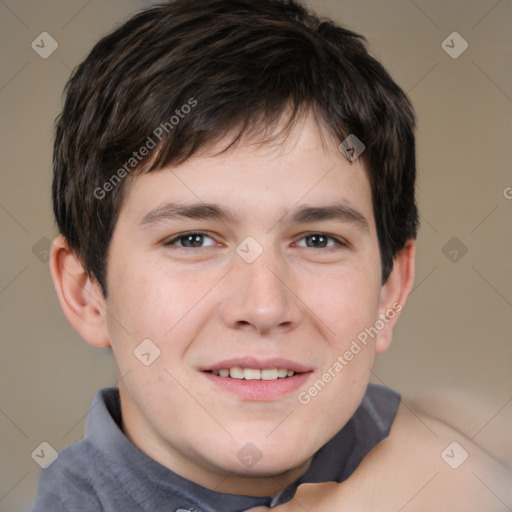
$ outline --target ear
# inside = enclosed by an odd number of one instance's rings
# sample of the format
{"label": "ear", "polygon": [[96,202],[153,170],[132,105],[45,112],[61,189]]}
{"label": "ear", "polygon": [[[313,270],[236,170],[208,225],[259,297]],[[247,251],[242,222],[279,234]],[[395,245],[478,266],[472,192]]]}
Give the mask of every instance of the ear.
{"label": "ear", "polygon": [[391,345],[393,329],[404,306],[412,287],[414,281],[415,253],[416,246],[414,239],[409,239],[402,250],[398,252],[395,258],[392,271],[386,283],[382,286],[381,291],[379,305],[379,318],[376,323],[380,321],[382,326],[376,339],[375,348],[376,355],[383,352]]}
{"label": "ear", "polygon": [[96,280],[90,277],[70,249],[65,238],[60,234],[53,242],[50,259],[50,270],[62,310],[71,324],[86,341],[96,347],[106,347],[110,346],[108,335],[106,319],[106,305],[99,285]]}

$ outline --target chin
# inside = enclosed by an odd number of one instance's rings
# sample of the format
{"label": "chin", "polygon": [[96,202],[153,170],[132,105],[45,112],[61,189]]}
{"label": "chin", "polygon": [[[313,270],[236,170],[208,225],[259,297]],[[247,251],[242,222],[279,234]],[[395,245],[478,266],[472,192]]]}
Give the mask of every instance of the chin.
{"label": "chin", "polygon": [[302,444],[288,439],[288,441],[283,441],[278,445],[270,444],[263,441],[259,444],[248,443],[236,451],[236,464],[230,464],[232,470],[249,477],[268,477],[281,474],[303,465],[315,452],[314,447],[309,451],[304,451],[304,445],[299,453],[296,447]]}
{"label": "chin", "polygon": [[240,462],[226,461],[226,465],[220,469],[225,472],[233,476],[245,478],[272,478],[286,473],[304,464],[308,460],[308,456],[298,461],[291,461],[290,458],[287,458],[287,454],[279,454],[280,460],[269,460],[265,461],[263,457],[255,462],[248,464]]}

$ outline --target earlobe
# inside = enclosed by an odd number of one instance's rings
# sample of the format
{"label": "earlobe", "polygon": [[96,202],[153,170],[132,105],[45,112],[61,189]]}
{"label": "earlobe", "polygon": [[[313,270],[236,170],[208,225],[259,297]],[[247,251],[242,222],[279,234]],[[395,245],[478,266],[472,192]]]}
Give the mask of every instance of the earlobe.
{"label": "earlobe", "polygon": [[402,250],[398,252],[394,261],[393,269],[387,281],[381,288],[380,305],[379,309],[382,328],[377,337],[375,345],[375,353],[379,354],[385,351],[391,345],[393,329],[403,308],[414,283],[415,267],[415,240],[409,239]]}
{"label": "earlobe", "polygon": [[53,241],[50,259],[50,270],[62,310],[71,324],[87,342],[96,347],[106,347],[110,346],[107,328],[105,302],[98,282],[89,276],[78,259],[70,249],[65,238],[61,234]]}

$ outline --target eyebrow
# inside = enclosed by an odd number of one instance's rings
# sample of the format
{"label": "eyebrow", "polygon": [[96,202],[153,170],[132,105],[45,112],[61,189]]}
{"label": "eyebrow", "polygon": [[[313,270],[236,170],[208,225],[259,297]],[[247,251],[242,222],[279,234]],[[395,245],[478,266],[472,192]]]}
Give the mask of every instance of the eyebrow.
{"label": "eyebrow", "polygon": [[[180,219],[205,220],[215,220],[235,224],[240,223],[241,217],[235,212],[223,206],[213,203],[194,203],[190,204],[164,203],[152,210],[143,217],[140,225],[153,225],[163,221],[168,221]],[[352,224],[364,230],[369,232],[369,224],[365,216],[347,204],[338,203],[326,206],[309,206],[305,205],[292,209],[277,222],[284,221],[291,224],[310,223],[321,221],[334,221]]]}
{"label": "eyebrow", "polygon": [[234,224],[239,223],[239,217],[233,212],[220,205],[209,203],[177,204],[178,203],[165,203],[148,212],[141,221],[141,225],[154,224],[163,221],[173,220],[182,218],[196,220],[212,220],[227,221]]}

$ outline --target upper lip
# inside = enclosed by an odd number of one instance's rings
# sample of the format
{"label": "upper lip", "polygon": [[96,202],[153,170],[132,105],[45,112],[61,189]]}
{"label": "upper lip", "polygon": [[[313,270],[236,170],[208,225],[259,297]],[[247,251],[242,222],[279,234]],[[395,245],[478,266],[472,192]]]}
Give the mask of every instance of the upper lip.
{"label": "upper lip", "polygon": [[275,369],[273,368],[291,370],[297,373],[304,373],[311,372],[312,368],[292,360],[280,357],[264,358],[258,358],[250,356],[227,359],[207,366],[200,367],[200,371],[217,371],[221,369],[227,369],[237,367],[263,370],[264,369]]}

